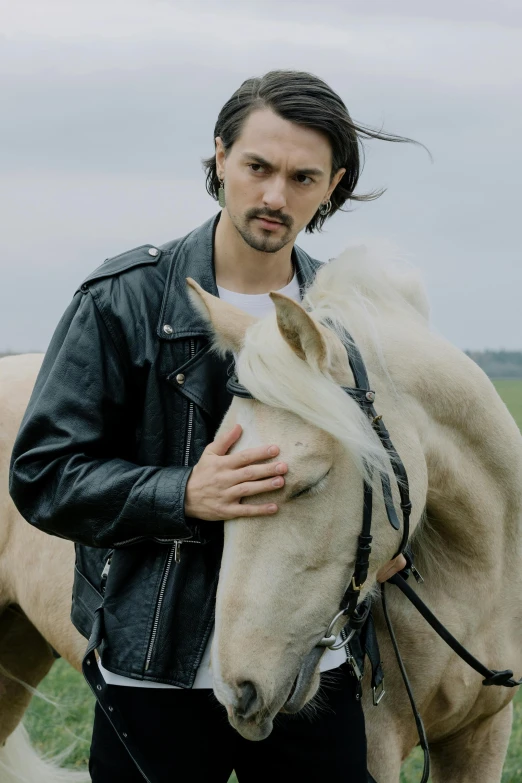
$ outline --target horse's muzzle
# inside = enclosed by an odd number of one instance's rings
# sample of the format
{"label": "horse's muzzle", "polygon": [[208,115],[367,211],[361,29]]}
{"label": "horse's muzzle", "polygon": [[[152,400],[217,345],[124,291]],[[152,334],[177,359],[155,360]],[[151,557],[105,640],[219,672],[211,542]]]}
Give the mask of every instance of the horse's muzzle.
{"label": "horse's muzzle", "polygon": [[281,711],[284,713],[296,713],[300,711],[309,699],[311,682],[320,659],[324,651],[324,647],[314,647],[304,660],[288,698]]}

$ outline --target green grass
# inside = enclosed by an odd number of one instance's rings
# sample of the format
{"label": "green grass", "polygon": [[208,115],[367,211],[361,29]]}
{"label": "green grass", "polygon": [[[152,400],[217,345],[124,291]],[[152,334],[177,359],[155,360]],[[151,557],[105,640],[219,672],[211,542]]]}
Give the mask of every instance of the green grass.
{"label": "green grass", "polygon": [[69,749],[66,765],[77,768],[87,767],[93,717],[94,699],[84,678],[63,660],[58,660],[53,666],[50,672],[40,685],[39,691],[54,703],[49,703],[42,698],[33,697],[24,721],[34,746],[46,754],[53,755]]}
{"label": "green grass", "polygon": [[[82,677],[61,659],[54,666],[39,688],[48,697],[60,703],[58,707],[34,697],[26,717],[26,725],[34,744],[46,753],[58,753],[72,746],[66,764],[77,768],[87,766],[94,701],[89,689]],[[518,693],[515,702],[515,721],[501,783],[522,783],[522,693]],[[522,430],[522,380],[495,380],[497,390],[508,406],[519,426]],[[400,783],[417,783],[422,769],[422,758],[418,748],[404,765]],[[234,775],[229,783],[237,783]]]}
{"label": "green grass", "polygon": [[495,380],[494,384],[499,394],[507,406],[521,430],[522,430],[522,380],[518,379],[509,379],[507,380]]}

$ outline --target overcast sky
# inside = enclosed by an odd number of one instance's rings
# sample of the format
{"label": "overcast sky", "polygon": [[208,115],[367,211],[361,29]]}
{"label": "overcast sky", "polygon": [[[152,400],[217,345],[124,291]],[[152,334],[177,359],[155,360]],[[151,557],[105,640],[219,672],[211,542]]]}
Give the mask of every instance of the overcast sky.
{"label": "overcast sky", "polygon": [[213,128],[219,109],[244,79],[277,68],[293,68],[315,72],[339,92],[355,120],[419,140],[431,150],[433,163],[420,147],[370,142],[359,192],[386,186],[384,197],[334,217],[320,236],[301,236],[298,243],[321,260],[333,257],[351,243],[374,237],[392,239],[424,272],[436,329],[462,348],[522,349],[521,265],[522,103],[522,4],[517,0],[378,1],[226,0],[160,2],[156,0],[0,0],[0,226],[0,350],[44,350],[62,313],[80,281],[106,258],[143,243],[159,244],[188,232],[218,210],[205,191],[200,159],[213,152]]}

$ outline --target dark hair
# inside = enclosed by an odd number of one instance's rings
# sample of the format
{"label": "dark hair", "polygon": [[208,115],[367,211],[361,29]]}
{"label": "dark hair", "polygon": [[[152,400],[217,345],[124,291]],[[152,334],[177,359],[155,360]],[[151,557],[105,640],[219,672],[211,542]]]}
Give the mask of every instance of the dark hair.
{"label": "dark hair", "polygon": [[[323,80],[307,72],[275,70],[269,72],[261,78],[251,78],[245,81],[221,109],[214,130],[214,138],[220,136],[227,153],[241,133],[243,125],[249,114],[258,109],[268,108],[288,121],[315,129],[328,137],[332,150],[332,177],[342,166],[347,170],[331,195],[331,210],[328,216],[321,216],[318,210],[306,227],[308,233],[321,229],[326,219],[342,207],[346,201],[368,201],[376,199],[385,192],[385,188],[362,195],[354,195],[364,162],[363,138],[376,139],[394,142],[421,144],[409,138],[381,132],[353,122],[343,101]],[[206,188],[211,197],[218,198],[219,181],[216,169],[216,154],[210,158],[203,160],[206,176]]]}

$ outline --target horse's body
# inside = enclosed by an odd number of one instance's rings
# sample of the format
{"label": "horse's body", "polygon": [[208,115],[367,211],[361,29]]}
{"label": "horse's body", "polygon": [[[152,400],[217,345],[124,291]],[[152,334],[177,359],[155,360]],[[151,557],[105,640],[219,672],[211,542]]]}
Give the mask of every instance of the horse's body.
{"label": "horse's body", "polygon": [[[259,401],[234,400],[223,426],[239,420],[245,430],[238,447],[259,442],[277,442],[290,468],[278,516],[226,523],[225,548],[218,595],[212,663],[216,696],[226,705],[231,721],[244,735],[256,740],[270,732],[272,716],[284,706],[302,661],[324,633],[351,575],[362,510],[361,461],[379,468],[379,453],[355,407],[332,382],[354,385],[338,339],[311,324],[286,301],[276,301],[279,333],[271,319],[247,329],[252,320],[200,291],[199,305],[204,307],[223,347],[239,351],[239,377]],[[356,252],[321,272],[307,301],[319,316],[332,315],[348,326],[366,361],[377,404],[410,477],[416,564],[426,582],[417,591],[451,631],[483,662],[493,668],[512,668],[519,677],[522,669],[522,437],[487,377],[462,353],[429,332],[420,291],[410,276],[396,281],[385,265],[379,269]],[[85,644],[69,622],[74,553],[71,543],[39,533],[18,515],[6,492],[10,450],[42,358],[38,355],[0,359],[0,474],[2,482],[0,544],[0,665],[34,687],[52,666],[51,645],[77,669]],[[499,783],[511,726],[513,689],[482,687],[481,679],[445,646],[395,588],[387,588],[388,598],[398,640],[428,735],[436,783]],[[378,783],[398,783],[401,763],[418,741],[414,722],[377,602],[375,614],[386,679],[387,695],[377,709],[372,706],[368,681],[364,689],[370,770]],[[3,676],[0,697],[0,744],[14,730],[30,699],[23,687]],[[386,520],[382,499],[375,499],[374,551],[364,595],[370,590],[377,568],[393,555],[399,539]],[[246,682],[254,685],[248,713],[238,711],[238,695]],[[318,385],[317,407],[328,411],[317,415],[306,396]],[[314,695],[319,681],[314,673],[302,703]],[[299,498],[291,496],[313,484],[317,487]],[[341,416],[354,418],[345,433]]]}
{"label": "horse's body", "polygon": [[78,783],[90,780],[85,774],[56,769],[54,765],[43,762],[32,750],[20,721],[31,699],[31,693],[23,683],[35,688],[54,663],[53,647],[79,671],[85,642],[72,625],[69,618],[74,566],[74,547],[72,542],[48,536],[27,524],[14,507],[8,492],[8,475],[11,450],[43,357],[38,354],[0,358],[0,688],[0,780],[4,783],[16,783],[22,779],[36,783]]}

